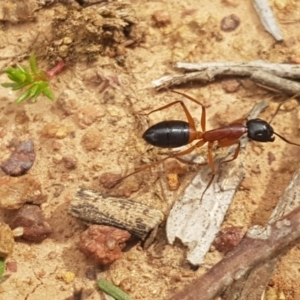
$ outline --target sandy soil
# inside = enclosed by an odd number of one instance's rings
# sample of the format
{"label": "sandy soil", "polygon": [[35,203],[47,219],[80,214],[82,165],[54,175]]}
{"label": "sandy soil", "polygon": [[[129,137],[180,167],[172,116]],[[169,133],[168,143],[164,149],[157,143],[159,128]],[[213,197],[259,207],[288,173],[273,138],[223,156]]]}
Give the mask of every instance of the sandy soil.
{"label": "sandy soil", "polygon": [[[72,37],[78,44],[61,48],[64,32],[57,33],[63,22],[57,16],[80,10],[79,4],[71,1],[29,2],[19,9],[12,0],[10,4],[0,4],[2,14],[0,26],[0,71],[18,61],[26,65],[28,54],[34,51],[42,68],[49,69],[59,56],[63,56],[68,65],[65,71],[51,81],[51,86],[56,96],[54,103],[42,97],[35,103],[14,104],[18,94],[0,86],[0,108],[1,158],[7,158],[11,152],[8,146],[13,138],[34,140],[37,158],[29,173],[40,182],[47,201],[41,206],[54,231],[50,237],[39,244],[17,241],[13,253],[7,261],[17,263],[17,269],[0,287],[0,299],[10,300],[59,299],[72,299],[74,289],[84,289],[82,300],[105,299],[97,289],[92,274],[111,281],[129,293],[133,299],[166,299],[206,270],[201,267],[195,272],[185,259],[185,249],[179,242],[174,245],[168,245],[162,225],[154,243],[148,250],[143,250],[138,242],[127,248],[122,258],[109,267],[98,267],[77,250],[79,235],[87,226],[67,213],[69,204],[79,186],[101,189],[98,179],[104,171],[125,174],[143,162],[158,159],[160,152],[146,145],[140,136],[147,127],[139,122],[136,113],[149,110],[171,102],[175,95],[165,92],[155,92],[150,82],[166,74],[174,73],[171,67],[171,61],[244,61],[263,59],[275,62],[287,62],[299,58],[299,23],[287,22],[298,19],[299,3],[291,1],[277,1],[273,6],[286,42],[277,45],[271,36],[264,31],[250,4],[233,0],[221,1],[132,1],[130,7],[137,22],[137,32],[130,37],[120,37],[120,46],[94,51],[89,40],[85,40],[86,32],[82,31]],[[272,144],[249,143],[246,160],[245,178],[228,212],[224,226],[240,226],[245,229],[254,224],[264,224],[299,163],[299,149],[278,140]],[[244,116],[260,99],[273,99],[272,94],[243,79],[237,93],[225,93],[221,81],[202,87],[193,84],[181,90],[204,102],[208,112],[208,129]],[[273,299],[300,299],[299,278],[299,246],[295,248],[282,258],[270,283],[275,295]],[[159,180],[164,180],[164,175],[160,176],[158,181],[149,181],[146,174],[141,186],[130,197],[167,213],[169,208],[159,193]],[[298,109],[279,114],[273,123],[274,128],[289,139],[299,142]],[[221,19],[233,13],[241,19],[240,27],[231,32],[221,32],[220,27]],[[151,124],[163,119],[185,118],[178,106],[151,116]],[[59,128],[67,133],[63,138],[49,137],[43,130],[47,124],[59,124]],[[161,27],[152,18],[157,9],[168,13],[170,22]],[[63,162],[63,157],[73,157],[77,162],[76,169],[68,170]],[[261,114],[261,118],[269,119],[276,108],[276,102],[272,102],[269,109]],[[208,264],[215,264],[221,257],[215,250],[208,254]],[[180,190],[171,194],[171,202],[175,202],[186,183],[187,177],[182,179]],[[200,112],[193,104],[187,103],[198,123]],[[100,79],[95,83],[96,72],[110,81],[106,87]],[[86,27],[94,17],[92,9],[84,20]],[[75,273],[75,279],[69,283],[66,279],[67,272]],[[0,82],[6,82],[5,74],[1,74]],[[18,122],[19,115],[26,115],[22,122]],[[79,52],[79,44],[85,51]],[[3,219],[8,212],[2,211]],[[126,38],[134,42],[126,43]]]}

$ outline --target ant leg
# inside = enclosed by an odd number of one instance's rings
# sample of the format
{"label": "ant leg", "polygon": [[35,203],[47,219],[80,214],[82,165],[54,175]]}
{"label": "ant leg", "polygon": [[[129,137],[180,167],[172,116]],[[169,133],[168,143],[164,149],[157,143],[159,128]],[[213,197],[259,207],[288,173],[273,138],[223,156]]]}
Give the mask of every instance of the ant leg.
{"label": "ant leg", "polygon": [[196,128],[195,123],[190,113],[185,104],[180,100],[176,100],[178,101],[175,101],[163,106],[151,111],[145,115],[147,115],[147,116],[155,112],[163,110],[172,106],[178,103],[182,106],[183,109],[188,120],[188,122],[190,126],[190,128],[196,131]]}
{"label": "ant leg", "polygon": [[[201,201],[205,193],[208,189],[212,183],[214,178],[216,174],[214,161],[212,155],[212,151],[213,143],[211,142],[212,143],[208,143],[208,162],[212,171],[212,175],[203,193],[202,192]],[[220,168],[221,164],[226,163],[232,161],[236,159],[240,151],[240,141],[238,140],[231,141],[229,140],[225,140],[223,141],[218,141],[218,145],[221,147],[227,147],[235,144],[239,144],[238,145],[232,158],[228,160],[222,161],[219,166]]]}
{"label": "ant leg", "polygon": [[271,123],[272,122],[274,118],[277,114],[279,111],[281,106],[287,102],[296,98],[299,96],[300,96],[300,92],[297,93],[293,96],[284,101],[279,104],[274,114],[269,122],[270,125]]}
{"label": "ant leg", "polygon": [[211,185],[215,176],[216,172],[215,171],[215,166],[212,154],[212,148],[214,143],[213,142],[209,142],[208,145],[208,163],[211,169],[212,173],[212,175],[205,189],[202,194],[200,200],[200,204],[202,201],[202,199],[205,193]]}
{"label": "ant leg", "polygon": [[237,146],[235,150],[234,154],[232,158],[221,162],[219,166],[219,168],[222,164],[230,162],[236,159],[237,158],[240,151],[241,146],[240,141],[241,140],[237,140],[231,141],[227,140],[223,141],[219,141],[218,144],[221,147],[228,147],[232,145],[237,144]]}
{"label": "ant leg", "polygon": [[206,109],[203,104],[198,101],[190,96],[186,94],[182,93],[178,91],[172,90],[173,93],[176,93],[183,96],[197,104],[201,106],[202,110],[201,121],[201,127],[203,132],[207,131],[206,130]]}
{"label": "ant leg", "polygon": [[177,152],[162,159],[152,163],[148,164],[129,174],[115,181],[111,186],[111,188],[113,187],[124,180],[125,179],[135,174],[153,167],[161,163],[170,158],[174,158],[188,154],[194,151],[195,149],[200,147],[206,143],[206,141],[202,140],[200,140],[194,145],[185,150]]}

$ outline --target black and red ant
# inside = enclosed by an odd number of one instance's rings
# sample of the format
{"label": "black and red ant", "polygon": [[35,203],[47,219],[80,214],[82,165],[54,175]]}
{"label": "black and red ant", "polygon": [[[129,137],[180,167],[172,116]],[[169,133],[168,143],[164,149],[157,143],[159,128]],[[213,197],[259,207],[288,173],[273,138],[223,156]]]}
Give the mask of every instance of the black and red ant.
{"label": "black and red ant", "polygon": [[216,174],[214,160],[213,161],[212,149],[215,143],[220,147],[228,147],[236,144],[237,146],[232,158],[221,162],[220,165],[236,159],[240,151],[241,146],[240,141],[241,137],[246,134],[250,140],[261,142],[274,142],[276,135],[287,143],[300,147],[300,145],[292,142],[275,132],[270,124],[283,104],[299,95],[297,95],[279,104],[275,113],[270,122],[258,118],[249,120],[245,118],[238,119],[225,126],[219,128],[206,131],[206,108],[200,102],[188,95],[177,91],[171,91],[183,96],[201,106],[202,110],[201,121],[201,127],[202,131],[197,131],[194,121],[189,111],[183,101],[179,100],[173,102],[152,111],[146,114],[147,116],[155,112],[166,109],[178,103],[182,106],[188,121],[175,120],[163,121],[156,124],[147,129],[142,137],[150,144],[157,147],[166,148],[175,148],[190,144],[192,141],[198,141],[187,149],[178,152],[150,164],[146,165],[131,173],[121,178],[118,182],[132,175],[161,163],[169,158],[174,158],[188,154],[207,143],[208,145],[208,162],[212,171],[212,175],[201,197],[201,199],[212,183]]}

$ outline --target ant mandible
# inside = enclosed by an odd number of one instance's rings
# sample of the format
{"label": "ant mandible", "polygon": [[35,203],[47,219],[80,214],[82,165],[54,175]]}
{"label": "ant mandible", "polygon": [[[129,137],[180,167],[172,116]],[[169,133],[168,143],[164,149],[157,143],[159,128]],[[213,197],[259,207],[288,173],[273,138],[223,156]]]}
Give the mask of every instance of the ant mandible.
{"label": "ant mandible", "polygon": [[162,148],[175,148],[187,145],[194,141],[198,141],[193,145],[185,150],[175,153],[153,163],[146,165],[131,173],[121,178],[117,183],[132,175],[161,163],[169,158],[174,158],[188,154],[207,143],[208,145],[208,162],[212,172],[212,175],[201,197],[201,201],[205,193],[212,183],[216,174],[214,160],[213,161],[212,149],[215,143],[220,147],[228,147],[236,144],[237,146],[232,158],[221,162],[220,165],[235,160],[238,156],[241,147],[240,140],[243,135],[247,133],[248,139],[260,142],[274,142],[275,138],[273,135],[276,135],[287,143],[300,147],[300,145],[292,142],[275,132],[270,124],[283,104],[288,101],[295,98],[298,94],[291,98],[279,104],[275,113],[269,123],[264,120],[258,118],[249,120],[246,118],[239,119],[219,128],[206,131],[206,108],[198,101],[190,96],[180,92],[173,90],[173,92],[183,96],[202,107],[201,124],[201,131],[197,131],[194,121],[189,111],[183,101],[178,100],[153,110],[146,114],[147,116],[155,112],[166,109],[176,104],[180,104],[184,111],[188,121],[175,120],[163,121],[156,124],[147,129],[143,135],[143,139],[151,145]]}

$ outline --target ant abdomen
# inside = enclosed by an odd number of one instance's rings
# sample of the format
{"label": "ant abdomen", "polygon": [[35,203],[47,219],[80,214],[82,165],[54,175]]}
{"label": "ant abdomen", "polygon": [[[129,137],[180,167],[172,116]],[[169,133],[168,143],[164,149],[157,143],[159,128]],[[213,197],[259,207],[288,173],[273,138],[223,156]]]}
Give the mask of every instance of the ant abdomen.
{"label": "ant abdomen", "polygon": [[176,120],[172,120],[168,121],[163,121],[156,124],[147,129],[143,135],[143,139],[148,143],[154,146],[164,148],[175,148],[180,147],[189,143],[190,130],[189,123],[184,121]]}

